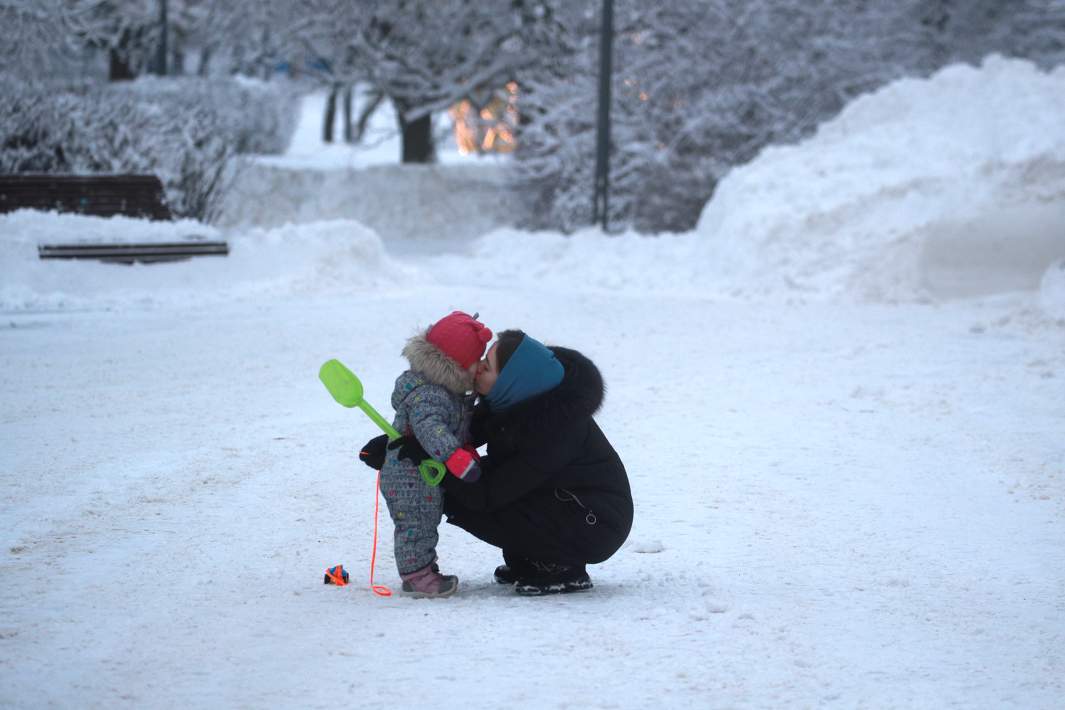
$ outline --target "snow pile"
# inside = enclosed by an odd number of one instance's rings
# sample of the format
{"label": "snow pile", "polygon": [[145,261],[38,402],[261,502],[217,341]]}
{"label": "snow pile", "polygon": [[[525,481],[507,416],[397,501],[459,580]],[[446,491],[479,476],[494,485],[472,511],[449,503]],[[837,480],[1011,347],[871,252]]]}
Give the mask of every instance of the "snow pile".
{"label": "snow pile", "polygon": [[690,235],[645,236],[634,233],[610,236],[597,229],[585,229],[568,236],[552,232],[529,232],[513,228],[500,228],[478,239],[467,254],[438,256],[430,270],[443,285],[455,273],[473,269],[479,284],[487,286],[512,287],[518,285],[528,288],[601,292],[631,291],[637,293],[646,291],[687,293],[704,295],[714,287],[701,276],[702,266],[694,249],[696,242]]}
{"label": "snow pile", "polygon": [[473,239],[503,224],[509,223],[518,207],[518,197],[506,186],[502,169],[496,165],[455,164],[451,165],[375,165],[349,170],[273,167],[258,160],[244,165],[229,190],[218,221],[225,227],[274,227],[289,223],[300,224],[329,219],[350,219],[369,227],[387,241],[398,239]]}
{"label": "snow pile", "polygon": [[[378,235],[356,222],[344,219],[297,226],[287,225],[272,229],[254,229],[230,236],[196,221],[157,222],[121,217],[103,218],[23,210],[0,217],[0,286],[0,310],[19,310],[199,303],[248,298],[266,294],[340,294],[384,287],[407,277],[408,271],[387,257]],[[190,241],[192,237],[229,240],[230,254],[226,257],[201,257],[183,262],[125,265],[90,261],[38,260],[37,245],[88,242],[141,243],[175,241]]]}
{"label": "snow pile", "polygon": [[925,80],[901,80],[854,101],[835,119],[821,126],[816,135],[798,145],[769,147],[751,163],[733,170],[720,184],[713,200],[706,206],[695,231],[705,242],[706,265],[738,293],[753,295],[798,292],[815,297],[843,296],[880,300],[962,296],[1038,286],[1040,276],[1053,258],[1065,256],[1065,107],[1065,66],[1047,74],[1028,62],[989,57],[980,68],[958,65],[950,67]]}
{"label": "snow pile", "polygon": [[589,289],[684,292],[743,299],[802,300],[918,301],[1037,289],[1048,263],[1065,256],[1065,98],[1065,67],[1046,73],[1027,62],[991,57],[979,68],[957,65],[924,80],[902,80],[856,100],[812,137],[796,145],[769,147],[750,163],[735,169],[722,181],[692,234],[651,238],[634,235],[607,236],[590,229],[565,238],[558,235],[501,230],[484,237],[474,250],[479,271],[489,282]]}

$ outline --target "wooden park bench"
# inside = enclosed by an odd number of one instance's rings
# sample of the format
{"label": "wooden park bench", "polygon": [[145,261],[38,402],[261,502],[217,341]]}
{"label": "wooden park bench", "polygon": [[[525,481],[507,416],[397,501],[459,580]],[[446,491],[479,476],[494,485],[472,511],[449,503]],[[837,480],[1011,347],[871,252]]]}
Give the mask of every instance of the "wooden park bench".
{"label": "wooden park bench", "polygon": [[[166,203],[161,182],[155,175],[79,175],[9,174],[0,176],[0,214],[23,208],[64,212],[105,217],[119,215],[152,220],[173,220],[172,213]],[[228,244],[224,241],[208,241],[192,235],[189,241],[160,243],[104,243],[48,244],[38,245],[39,259],[92,259],[121,263],[175,261],[197,256],[228,255]]]}

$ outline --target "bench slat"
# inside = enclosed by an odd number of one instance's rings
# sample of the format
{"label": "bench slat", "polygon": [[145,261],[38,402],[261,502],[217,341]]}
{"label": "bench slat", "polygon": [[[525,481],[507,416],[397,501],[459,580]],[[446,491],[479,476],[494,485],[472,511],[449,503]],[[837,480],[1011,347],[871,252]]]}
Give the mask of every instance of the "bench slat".
{"label": "bench slat", "polygon": [[[0,214],[23,208],[59,211],[106,217],[118,215],[166,221],[172,220],[172,214],[166,203],[162,184],[156,175],[79,175],[23,174],[0,175]],[[228,243],[223,241],[209,241],[190,235],[194,241],[159,243],[101,243],[43,244],[38,246],[39,259],[90,259],[121,263],[173,261],[198,256],[228,256]]]}
{"label": "bench slat", "polygon": [[154,175],[81,175],[14,174],[0,176],[0,213],[13,211],[22,208],[54,210],[99,216],[120,215],[170,221],[173,217],[165,201],[165,194],[160,180]]}
{"label": "bench slat", "polygon": [[171,261],[185,259],[195,256],[228,256],[228,243],[215,241],[119,244],[72,244],[38,245],[39,259],[93,259],[122,263]]}

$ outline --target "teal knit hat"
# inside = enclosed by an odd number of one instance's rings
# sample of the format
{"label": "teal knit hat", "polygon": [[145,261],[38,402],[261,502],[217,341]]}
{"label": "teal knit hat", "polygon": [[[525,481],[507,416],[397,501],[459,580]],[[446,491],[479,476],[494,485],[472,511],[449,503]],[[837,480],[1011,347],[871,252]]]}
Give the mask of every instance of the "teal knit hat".
{"label": "teal knit hat", "polygon": [[526,334],[507,362],[486,398],[493,410],[500,411],[552,389],[560,384],[564,375],[564,368],[552,351],[535,339]]}

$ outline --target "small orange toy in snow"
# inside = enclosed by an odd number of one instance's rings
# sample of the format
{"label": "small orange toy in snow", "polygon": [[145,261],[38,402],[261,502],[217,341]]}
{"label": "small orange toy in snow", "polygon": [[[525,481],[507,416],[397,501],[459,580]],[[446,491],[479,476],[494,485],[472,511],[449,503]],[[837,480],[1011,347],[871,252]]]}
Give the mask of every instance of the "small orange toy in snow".
{"label": "small orange toy in snow", "polygon": [[346,586],[349,582],[349,576],[348,572],[344,570],[342,565],[337,565],[327,569],[324,576],[324,583],[340,586]]}

